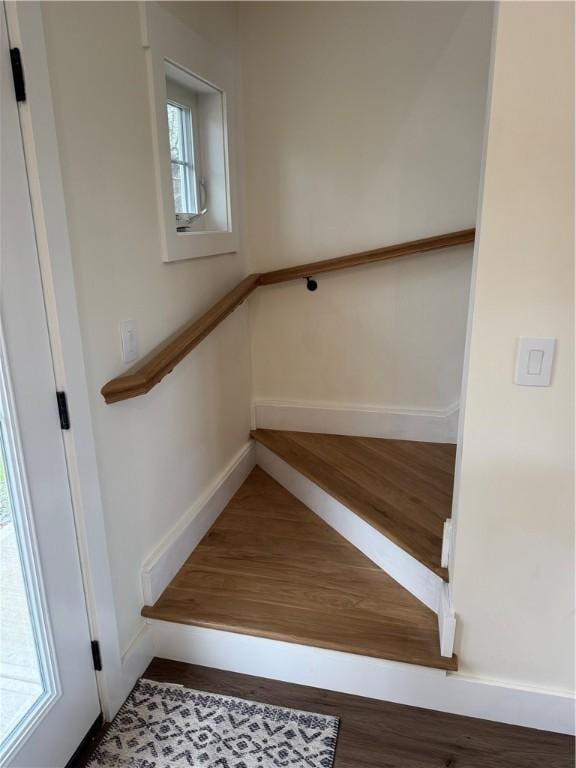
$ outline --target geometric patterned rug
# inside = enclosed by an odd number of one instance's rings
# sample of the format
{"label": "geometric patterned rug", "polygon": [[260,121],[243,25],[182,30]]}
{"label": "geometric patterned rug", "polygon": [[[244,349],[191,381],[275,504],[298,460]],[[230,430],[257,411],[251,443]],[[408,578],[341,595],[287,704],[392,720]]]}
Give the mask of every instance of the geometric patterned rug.
{"label": "geometric patterned rug", "polygon": [[333,768],[339,720],[334,717],[305,712],[192,690],[182,686],[140,679],[115,718],[86,768]]}

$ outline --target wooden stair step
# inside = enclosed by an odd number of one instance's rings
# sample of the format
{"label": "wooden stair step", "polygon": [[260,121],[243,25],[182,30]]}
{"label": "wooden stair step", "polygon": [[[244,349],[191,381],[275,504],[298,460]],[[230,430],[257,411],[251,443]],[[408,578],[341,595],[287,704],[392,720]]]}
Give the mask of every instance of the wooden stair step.
{"label": "wooden stair step", "polygon": [[257,466],[153,607],[145,606],[142,613],[147,618],[211,628],[448,670],[457,669],[457,659],[440,657],[437,616],[334,531]]}
{"label": "wooden stair step", "polygon": [[270,450],[444,580],[448,581],[448,571],[440,565],[444,522],[451,514],[456,445],[445,444],[259,429],[250,433],[256,441]]}

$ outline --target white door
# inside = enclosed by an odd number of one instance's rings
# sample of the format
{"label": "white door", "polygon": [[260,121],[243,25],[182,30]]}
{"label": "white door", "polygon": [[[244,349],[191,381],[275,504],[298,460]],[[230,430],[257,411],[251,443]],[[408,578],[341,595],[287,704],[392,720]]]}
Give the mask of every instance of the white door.
{"label": "white door", "polygon": [[0,764],[20,767],[63,768],[100,714],[100,708],[65,455],[57,404],[50,346],[13,79],[4,7],[0,5],[0,400],[1,407],[0,518]]}

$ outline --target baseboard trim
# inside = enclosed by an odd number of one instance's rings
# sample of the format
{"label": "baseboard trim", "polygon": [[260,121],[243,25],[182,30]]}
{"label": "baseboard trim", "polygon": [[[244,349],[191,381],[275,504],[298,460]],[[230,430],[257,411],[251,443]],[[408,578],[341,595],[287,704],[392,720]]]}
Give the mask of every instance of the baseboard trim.
{"label": "baseboard trim", "polygon": [[196,501],[164,538],[143,565],[141,576],[144,605],[153,605],[203,537],[214,523],[229,501],[245,480],[255,465],[255,455],[253,443],[249,441],[240,450],[224,470],[220,473],[200,499]]}
{"label": "baseboard trim", "polygon": [[273,478],[315,513],[336,531],[435,613],[439,612],[441,595],[444,582],[440,577],[399,547],[341,503],[335,499],[263,445],[256,443],[256,462]]}
{"label": "baseboard trim", "polygon": [[256,400],[252,402],[253,422],[258,428],[384,438],[434,442],[456,443],[458,426],[459,404],[456,403],[445,409],[404,409],[373,406],[358,406],[342,403],[300,402],[296,401],[290,402]]}
{"label": "baseboard trim", "polygon": [[574,734],[574,700],[571,696],[545,691],[514,687],[496,682],[475,680],[458,674],[313,647],[210,629],[154,620],[149,620],[156,656],[173,660],[346,693],[375,699],[561,733]]}
{"label": "baseboard trim", "polygon": [[444,583],[441,590],[438,615],[438,621],[440,644],[440,652],[442,656],[449,658],[453,656],[456,630],[456,617],[452,607],[450,588],[449,584]]}
{"label": "baseboard trim", "polygon": [[149,623],[143,623],[136,635],[122,655],[122,671],[124,694],[124,699],[128,696],[139,678],[141,677],[153,659],[155,654],[154,643],[154,633]]}

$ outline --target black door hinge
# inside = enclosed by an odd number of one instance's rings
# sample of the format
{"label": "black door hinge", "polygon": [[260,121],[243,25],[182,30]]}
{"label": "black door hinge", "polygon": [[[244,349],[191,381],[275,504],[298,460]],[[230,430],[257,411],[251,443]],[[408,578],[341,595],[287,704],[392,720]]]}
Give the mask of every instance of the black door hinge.
{"label": "black door hinge", "polygon": [[99,642],[95,640],[96,641],[91,641],[91,646],[93,662],[94,670],[98,671],[102,671],[102,662],[100,650]]}
{"label": "black door hinge", "polygon": [[26,101],[26,95],[24,75],[20,51],[17,47],[10,49],[10,55],[13,77],[14,86],[16,101],[18,102],[22,102]]}
{"label": "black door hinge", "polygon": [[67,401],[66,393],[62,391],[56,392],[58,410],[60,421],[60,425],[62,430],[70,430],[70,420]]}

